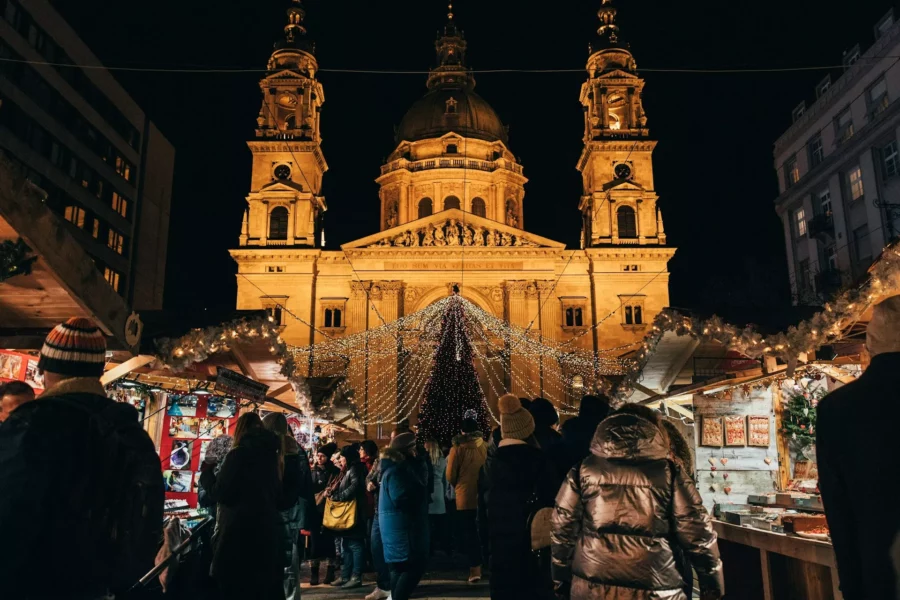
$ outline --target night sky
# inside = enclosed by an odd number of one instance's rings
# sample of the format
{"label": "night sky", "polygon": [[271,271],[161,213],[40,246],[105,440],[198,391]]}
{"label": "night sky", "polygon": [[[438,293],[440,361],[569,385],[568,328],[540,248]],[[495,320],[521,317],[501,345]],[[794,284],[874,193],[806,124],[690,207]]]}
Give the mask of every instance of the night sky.
{"label": "night sky", "polygon": [[[759,321],[790,304],[783,234],[772,203],[777,193],[771,146],[790,124],[790,112],[802,99],[813,100],[813,87],[826,72],[696,74],[645,72],[644,104],[651,136],[660,141],[655,154],[656,186],[670,244],[680,248],[671,263],[671,306]],[[177,156],[168,259],[166,307],[189,312],[235,306],[235,267],[226,250],[236,246],[250,177],[250,153],[244,142],[251,138],[260,104],[259,74],[186,74],[117,72],[117,77],[176,147]],[[838,14],[816,0],[754,2],[617,0],[622,40],[629,42],[639,69],[709,69],[784,68],[840,64],[841,53],[859,41],[864,49],[871,45],[873,24],[890,8],[889,0],[856,3]],[[54,4],[107,66],[183,68],[264,68],[274,42],[282,33],[288,0],[122,2],[118,0],[58,0]],[[476,75],[477,89],[510,127],[510,148],[520,159],[528,179],[524,207],[527,230],[579,247],[581,177],[574,166],[582,148],[583,118],[578,98],[583,72]],[[327,248],[331,248],[378,231],[377,174],[384,159],[393,149],[393,130],[409,106],[425,92],[425,74],[349,74],[321,72],[326,97],[322,113],[323,151],[331,169],[325,174]],[[454,13],[469,42],[468,63],[476,69],[584,69],[589,41],[595,38],[599,0],[540,3],[457,0]],[[434,36],[445,21],[446,6],[441,1],[379,2],[356,0],[306,0],[308,26],[321,69],[427,70],[434,61]]]}

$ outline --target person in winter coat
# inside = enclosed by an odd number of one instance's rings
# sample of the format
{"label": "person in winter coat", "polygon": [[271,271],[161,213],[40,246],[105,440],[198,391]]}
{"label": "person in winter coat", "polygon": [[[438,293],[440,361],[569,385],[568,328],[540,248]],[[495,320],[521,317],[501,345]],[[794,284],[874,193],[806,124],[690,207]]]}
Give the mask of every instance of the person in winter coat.
{"label": "person in winter coat", "polygon": [[535,430],[534,435],[541,448],[544,452],[549,454],[557,445],[562,443],[562,435],[554,428],[559,422],[559,415],[556,409],[550,401],[541,397],[532,400],[530,404],[527,408],[528,412],[533,416],[535,423]]}
{"label": "person in winter coat", "polygon": [[490,583],[492,600],[545,600],[553,597],[549,560],[543,560],[531,550],[531,534],[527,524],[531,515],[541,508],[552,507],[557,490],[555,470],[547,455],[540,449],[534,436],[535,422],[531,413],[523,408],[518,398],[510,393],[499,398],[499,407],[502,437],[490,470],[490,491],[488,509],[490,540]]}
{"label": "person in winter coat", "polygon": [[323,559],[327,561],[327,566],[324,584],[329,585],[335,580],[335,571],[338,564],[335,553],[335,539],[331,531],[322,527],[325,505],[325,492],[332,484],[339,475],[340,471],[331,461],[331,456],[337,451],[337,446],[333,442],[319,447],[316,454],[316,461],[312,468],[312,475],[315,510],[311,512],[309,526],[305,528],[309,533],[308,546],[306,556],[310,561],[311,574],[310,579],[310,586],[319,586],[320,564]]}
{"label": "person in winter coat", "polygon": [[453,438],[453,444],[447,461],[446,474],[448,482],[455,487],[456,499],[456,513],[459,527],[462,533],[465,552],[468,558],[469,572],[468,583],[477,583],[481,578],[482,552],[477,529],[477,501],[478,495],[477,484],[480,470],[485,461],[487,448],[477,422],[469,417],[462,420],[462,434]]}
{"label": "person in winter coat", "polygon": [[595,600],[621,598],[640,600],[688,600],[683,588],[684,583],[676,565],[670,544],[677,544],[683,549],[697,572],[702,600],[720,599],[724,592],[722,565],[712,524],[692,480],[669,457],[669,443],[653,414],[646,418],[628,413],[611,415],[599,424],[591,445],[591,455],[573,468],[558,493],[552,518],[552,574],[559,595],[569,593],[572,600]]}
{"label": "person in winter coat", "polygon": [[[490,523],[488,517],[488,507],[490,491],[490,473],[502,436],[500,427],[496,427],[492,432],[487,443],[486,458],[479,472],[478,485],[478,496],[477,525],[481,543],[482,553],[482,559],[485,564],[490,564]],[[521,398],[519,400],[522,407],[526,407]]]}
{"label": "person in winter coat", "polygon": [[311,470],[306,452],[290,433],[286,417],[283,413],[273,412],[265,416],[262,420],[264,427],[278,436],[282,443],[283,468],[282,495],[279,504],[283,526],[283,540],[285,556],[284,588],[287,599],[292,600],[296,593],[299,598],[299,573],[300,569],[299,542],[299,533],[308,520],[307,513],[314,504]]}
{"label": "person in winter coat", "polygon": [[337,485],[326,490],[326,496],[337,502],[348,502],[356,499],[356,510],[354,526],[350,530],[334,532],[335,536],[341,539],[342,577],[331,584],[346,589],[362,587],[362,575],[364,564],[364,538],[366,534],[366,488],[365,483],[366,473],[365,468],[359,458],[358,448],[352,445],[344,447],[341,451],[342,475]]}
{"label": "person in winter coat", "polygon": [[446,503],[444,491],[447,485],[446,476],[446,464],[447,460],[442,451],[439,444],[436,440],[430,439],[425,444],[425,450],[429,455],[434,471],[434,480],[431,491],[431,502],[428,506],[429,522],[431,538],[430,554],[434,554],[435,550],[441,550],[451,554],[451,547],[448,541],[446,529]]}
{"label": "person in winter coat", "polygon": [[873,417],[892,414],[900,404],[900,296],[892,296],[876,305],[867,328],[866,346],[871,357],[870,365],[857,380],[833,391],[822,400],[817,406],[816,443],[819,484],[836,557],[841,590],[846,600],[883,600],[894,597],[897,587],[897,578],[891,566],[890,546],[900,530],[900,514],[897,510],[879,511],[876,526],[872,520],[872,506],[862,499],[884,500],[897,498],[900,493],[900,482],[894,477],[885,477],[879,461],[871,458],[896,456],[900,450],[900,437],[887,432],[873,433]]}
{"label": "person in winter coat", "polygon": [[431,491],[427,487],[427,479],[423,480],[414,461],[417,451],[415,435],[408,431],[394,437],[389,448],[381,455],[382,480],[379,501],[379,519],[385,559],[391,572],[391,600],[408,600],[424,573],[429,550],[428,497]]}
{"label": "person in winter coat", "polygon": [[[693,453],[689,444],[673,422],[663,418],[659,421],[669,439],[670,456],[683,471],[696,483]],[[685,592],[690,596],[693,586],[693,572],[690,562],[680,546],[672,543],[672,548],[676,563],[684,581]],[[625,407],[633,406],[647,409],[642,405],[629,405]]]}
{"label": "person in winter coat", "polygon": [[610,400],[604,396],[587,395],[582,397],[577,416],[566,421],[562,427],[563,452],[554,460],[565,475],[576,464],[590,455],[590,445],[598,425],[604,419],[611,413]]}
{"label": "person in winter coat", "polygon": [[[164,490],[160,459],[133,406],[108,399],[100,380],[106,360],[106,337],[90,319],[77,317],[55,327],[48,335],[39,355],[38,368],[43,372],[45,390],[38,400],[19,405],[0,426],[0,598],[21,600],[67,598],[86,600],[105,598],[109,592],[124,592],[152,567],[162,536]],[[118,543],[120,528],[109,528],[102,515],[125,516],[121,524],[133,537],[127,547]],[[132,510],[126,515],[116,511],[123,505]],[[144,498],[133,493],[141,483]],[[142,517],[128,520],[135,513]]]}
{"label": "person in winter coat", "polygon": [[281,440],[273,433],[265,429],[257,413],[246,413],[238,419],[235,431],[233,448],[226,456],[218,473],[210,469],[201,473],[201,484],[218,504],[218,516],[213,542],[213,556],[211,574],[218,585],[221,597],[226,600],[252,598],[284,600],[283,579],[282,522],[279,508],[282,492],[280,461]]}

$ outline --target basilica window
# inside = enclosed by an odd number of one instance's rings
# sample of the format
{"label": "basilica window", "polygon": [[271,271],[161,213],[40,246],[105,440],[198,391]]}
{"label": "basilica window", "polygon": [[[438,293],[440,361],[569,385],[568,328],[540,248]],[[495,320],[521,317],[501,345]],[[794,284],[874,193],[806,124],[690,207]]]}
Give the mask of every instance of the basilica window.
{"label": "basilica window", "polygon": [[458,197],[454,196],[447,196],[444,201],[444,210],[455,209],[460,209],[460,201]]}
{"label": "basilica window", "polygon": [[477,197],[472,200],[472,206],[471,210],[472,214],[482,217],[486,217],[486,205],[484,200],[478,197]]}
{"label": "basilica window", "polygon": [[457,154],[458,152],[458,146],[455,144],[448,144],[446,148],[446,153],[449,154]]}
{"label": "basilica window", "polygon": [[325,328],[338,328],[342,327],[342,310],[338,308],[325,308],[324,325]]}
{"label": "basilica window", "polygon": [[343,330],[346,326],[346,298],[327,298],[322,300],[322,325],[323,329],[332,330]]}
{"label": "basilica window", "polygon": [[430,216],[433,212],[433,203],[432,199],[428,198],[424,198],[419,201],[418,208],[418,218],[422,218]]}
{"label": "basilica window", "polygon": [[622,325],[627,328],[632,327],[641,329],[645,324],[644,296],[636,295],[631,295],[627,296],[620,296],[622,319]]}
{"label": "basilica window", "polygon": [[634,209],[629,206],[623,206],[617,209],[618,238],[637,238],[637,233],[636,214]]}
{"label": "basilica window", "polygon": [[269,232],[268,239],[275,240],[286,240],[288,236],[288,226],[289,214],[288,209],[282,206],[278,206],[273,209],[270,214]]}
{"label": "basilica window", "polygon": [[563,329],[574,329],[583,328],[587,320],[586,302],[586,298],[582,297],[565,297],[560,298],[562,311],[562,323]]}
{"label": "basilica window", "polygon": [[284,316],[288,311],[286,307],[289,296],[264,296],[260,298],[264,310],[270,322],[276,325],[284,325]]}
{"label": "basilica window", "polygon": [[618,130],[623,128],[626,120],[626,101],[625,97],[619,94],[612,94],[607,97],[608,119],[608,127],[613,130]]}

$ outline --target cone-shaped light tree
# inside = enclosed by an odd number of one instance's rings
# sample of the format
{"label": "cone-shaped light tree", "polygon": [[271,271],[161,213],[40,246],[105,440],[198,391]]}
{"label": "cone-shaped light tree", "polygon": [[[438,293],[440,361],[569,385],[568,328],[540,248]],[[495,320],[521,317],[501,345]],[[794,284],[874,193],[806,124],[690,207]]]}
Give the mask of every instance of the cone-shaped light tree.
{"label": "cone-shaped light tree", "polygon": [[489,409],[477,376],[471,342],[466,326],[466,319],[462,301],[458,296],[454,296],[442,318],[440,340],[435,355],[431,373],[426,386],[418,420],[419,435],[425,439],[432,438],[438,441],[442,446],[449,445],[453,437],[459,433],[463,416],[472,410],[484,436],[490,433]]}

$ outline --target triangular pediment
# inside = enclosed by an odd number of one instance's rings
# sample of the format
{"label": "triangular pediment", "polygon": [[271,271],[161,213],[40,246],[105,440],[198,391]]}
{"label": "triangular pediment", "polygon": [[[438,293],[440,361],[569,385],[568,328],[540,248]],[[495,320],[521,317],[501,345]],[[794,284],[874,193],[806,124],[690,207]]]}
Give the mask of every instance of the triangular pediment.
{"label": "triangular pediment", "polygon": [[638,76],[625,70],[620,69],[617,69],[604,73],[597,78],[599,79],[639,79]]}
{"label": "triangular pediment", "polygon": [[307,77],[301,73],[287,69],[283,69],[267,76],[266,79],[268,82],[279,80],[290,80],[307,79]]}
{"label": "triangular pediment", "polygon": [[608,191],[614,189],[621,191],[635,191],[642,192],[644,191],[644,187],[630,180],[617,179],[609,182],[603,185],[603,191]]}
{"label": "triangular pediment", "polygon": [[274,180],[260,187],[260,192],[268,192],[266,193],[278,192],[303,193],[304,189],[301,185],[290,180]]}
{"label": "triangular pediment", "polygon": [[344,250],[378,247],[426,247],[435,248],[482,247],[531,248],[540,247],[558,249],[565,249],[565,244],[548,239],[505,224],[456,209],[448,209],[340,246]]}

